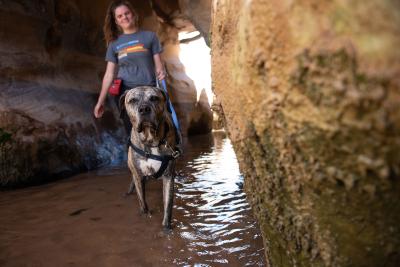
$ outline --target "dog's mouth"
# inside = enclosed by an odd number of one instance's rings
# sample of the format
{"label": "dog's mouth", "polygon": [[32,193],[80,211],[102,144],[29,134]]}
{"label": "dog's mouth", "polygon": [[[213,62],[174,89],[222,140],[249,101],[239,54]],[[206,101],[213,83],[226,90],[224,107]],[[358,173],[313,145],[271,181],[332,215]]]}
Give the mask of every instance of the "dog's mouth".
{"label": "dog's mouth", "polygon": [[140,133],[144,131],[146,129],[150,130],[151,131],[156,131],[157,127],[157,125],[155,123],[147,121],[144,121],[140,122],[137,129],[138,133]]}

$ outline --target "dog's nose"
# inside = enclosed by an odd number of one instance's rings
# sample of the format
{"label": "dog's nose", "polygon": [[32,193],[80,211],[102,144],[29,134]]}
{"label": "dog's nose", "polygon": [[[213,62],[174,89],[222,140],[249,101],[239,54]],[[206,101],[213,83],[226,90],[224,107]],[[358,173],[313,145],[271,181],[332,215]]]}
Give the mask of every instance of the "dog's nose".
{"label": "dog's nose", "polygon": [[139,114],[144,115],[149,114],[151,110],[149,106],[147,105],[142,105],[141,107],[140,105],[138,112],[139,110]]}

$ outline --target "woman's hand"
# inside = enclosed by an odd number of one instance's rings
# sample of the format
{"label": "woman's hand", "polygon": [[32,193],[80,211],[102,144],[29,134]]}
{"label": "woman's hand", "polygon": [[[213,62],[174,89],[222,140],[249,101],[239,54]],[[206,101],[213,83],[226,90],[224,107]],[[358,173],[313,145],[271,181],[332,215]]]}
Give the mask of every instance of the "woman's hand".
{"label": "woman's hand", "polygon": [[100,118],[103,116],[104,110],[104,103],[107,95],[108,89],[112,83],[117,66],[116,63],[110,62],[107,63],[106,71],[103,78],[102,87],[97,103],[94,109],[93,113],[96,118]]}
{"label": "woman's hand", "polygon": [[162,69],[156,70],[156,74],[157,78],[160,82],[162,80],[166,77],[163,67]]}
{"label": "woman's hand", "polygon": [[97,103],[94,109],[94,116],[97,118],[101,118],[104,113],[104,104],[101,103]]}
{"label": "woman's hand", "polygon": [[161,60],[160,54],[154,54],[153,57],[155,65],[155,69],[157,78],[159,81],[163,80],[166,76],[165,74],[164,67]]}

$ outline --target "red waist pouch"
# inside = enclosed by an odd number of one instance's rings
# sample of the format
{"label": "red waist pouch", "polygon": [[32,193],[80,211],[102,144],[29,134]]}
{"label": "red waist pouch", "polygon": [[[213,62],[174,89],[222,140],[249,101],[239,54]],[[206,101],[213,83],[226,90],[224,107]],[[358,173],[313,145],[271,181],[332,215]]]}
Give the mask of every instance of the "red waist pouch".
{"label": "red waist pouch", "polygon": [[120,94],[121,84],[122,80],[120,79],[114,79],[112,84],[109,88],[109,94],[116,96]]}

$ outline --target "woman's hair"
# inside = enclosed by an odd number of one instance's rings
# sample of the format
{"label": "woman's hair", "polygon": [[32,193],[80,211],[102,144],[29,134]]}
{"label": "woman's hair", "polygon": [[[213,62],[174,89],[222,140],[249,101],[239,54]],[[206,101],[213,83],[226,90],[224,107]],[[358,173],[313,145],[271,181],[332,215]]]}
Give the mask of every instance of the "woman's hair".
{"label": "woman's hair", "polygon": [[122,32],[118,25],[116,24],[115,19],[115,12],[116,8],[117,8],[124,5],[125,6],[131,11],[134,16],[134,22],[136,27],[138,27],[138,14],[129,1],[123,0],[115,0],[110,3],[110,4],[107,9],[103,30],[105,38],[106,44],[108,46],[110,42],[116,40],[121,33]]}

